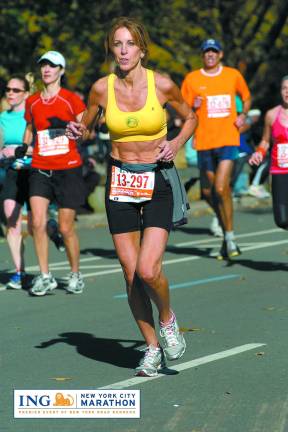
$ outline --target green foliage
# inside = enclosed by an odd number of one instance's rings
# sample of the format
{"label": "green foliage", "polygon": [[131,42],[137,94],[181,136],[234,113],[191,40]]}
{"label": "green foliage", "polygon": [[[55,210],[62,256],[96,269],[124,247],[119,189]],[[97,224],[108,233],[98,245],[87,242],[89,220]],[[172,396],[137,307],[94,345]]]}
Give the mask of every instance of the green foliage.
{"label": "green foliage", "polygon": [[152,41],[150,49],[151,53],[150,66],[169,73],[179,85],[185,74],[191,70],[201,66],[199,47],[204,38],[215,37],[222,42],[225,52],[225,63],[232,66],[239,67],[246,77],[253,93],[254,102],[264,109],[277,102],[279,82],[282,75],[287,74],[286,66],[288,30],[287,22],[288,10],[288,0],[238,0],[234,2],[230,0],[152,0],[84,0],[51,0],[47,2],[31,0],[0,0],[0,43],[3,48],[0,74],[2,78],[7,79],[11,73],[32,71],[37,74],[37,60],[42,53],[50,49],[60,50],[67,59],[67,73],[69,87],[78,88],[87,93],[92,83],[98,78],[109,71],[109,66],[105,61],[103,45],[104,37],[114,17],[126,15],[137,17],[146,25]]}

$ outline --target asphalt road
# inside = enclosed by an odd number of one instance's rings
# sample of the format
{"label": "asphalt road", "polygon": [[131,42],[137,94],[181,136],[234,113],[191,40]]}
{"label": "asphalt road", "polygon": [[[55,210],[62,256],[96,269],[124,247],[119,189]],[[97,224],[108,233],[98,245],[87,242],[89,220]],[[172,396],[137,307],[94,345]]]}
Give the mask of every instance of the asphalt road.
{"label": "asphalt road", "polygon": [[[288,288],[287,275],[288,235],[274,226],[270,208],[238,209],[234,218],[238,242],[244,254],[231,262],[220,262],[214,259],[222,241],[209,235],[208,228],[212,216],[192,216],[188,225],[171,234],[163,266],[170,282],[172,305],[187,342],[187,350],[182,359],[169,363],[169,370],[155,379],[133,378],[133,370],[142,354],[143,342],[129,311],[121,271],[114,252],[110,235],[105,227],[79,228],[81,243],[81,267],[87,287],[82,295],[67,295],[64,286],[64,277],[69,271],[65,254],[58,252],[51,244],[50,253],[51,271],[60,282],[60,286],[53,294],[40,298],[31,297],[25,290],[17,291],[0,288],[1,356],[0,432],[52,432],[95,431],[130,432],[138,431],[163,432],[288,432],[287,324],[288,320]],[[141,390],[141,417],[137,419],[13,419],[13,389],[55,389],[66,394],[75,389],[108,389]],[[8,280],[11,263],[5,243],[0,243],[0,281],[3,285]],[[26,240],[27,270],[30,276],[37,273],[37,264],[31,239]]]}

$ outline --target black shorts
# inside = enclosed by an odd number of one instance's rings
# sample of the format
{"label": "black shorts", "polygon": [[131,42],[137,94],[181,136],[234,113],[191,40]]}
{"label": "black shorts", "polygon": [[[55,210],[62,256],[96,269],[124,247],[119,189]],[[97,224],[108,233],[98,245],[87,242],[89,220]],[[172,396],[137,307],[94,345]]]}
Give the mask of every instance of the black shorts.
{"label": "black shorts", "polygon": [[129,232],[139,231],[149,227],[158,227],[170,231],[172,227],[173,205],[173,198],[171,186],[167,183],[159,170],[155,172],[155,183],[153,195],[151,200],[140,203],[122,202],[113,201],[109,199],[109,195],[111,178],[111,164],[108,168],[108,172],[106,186],[105,201],[108,223],[111,234],[117,234]]}
{"label": "black shorts", "polygon": [[76,168],[61,170],[42,170],[33,168],[30,170],[29,183],[29,197],[38,196],[46,198],[51,202],[55,202],[59,208],[66,208],[75,209],[85,203],[87,194],[82,174],[82,167],[76,167]]}
{"label": "black shorts", "polygon": [[29,210],[30,210],[29,203],[29,195],[28,191],[29,187],[29,174],[30,170],[15,170],[11,168],[8,168],[4,182],[3,187],[1,194],[1,200],[5,200],[10,199],[15,201],[22,206],[26,203]]}

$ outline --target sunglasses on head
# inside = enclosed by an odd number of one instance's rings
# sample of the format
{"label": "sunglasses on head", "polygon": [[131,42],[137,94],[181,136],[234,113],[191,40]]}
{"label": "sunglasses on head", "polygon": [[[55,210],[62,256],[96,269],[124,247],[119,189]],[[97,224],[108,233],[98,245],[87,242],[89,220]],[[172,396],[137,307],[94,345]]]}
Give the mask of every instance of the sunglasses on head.
{"label": "sunglasses on head", "polygon": [[6,90],[6,93],[10,92],[17,93],[25,92],[25,90],[17,88],[6,87],[5,92]]}

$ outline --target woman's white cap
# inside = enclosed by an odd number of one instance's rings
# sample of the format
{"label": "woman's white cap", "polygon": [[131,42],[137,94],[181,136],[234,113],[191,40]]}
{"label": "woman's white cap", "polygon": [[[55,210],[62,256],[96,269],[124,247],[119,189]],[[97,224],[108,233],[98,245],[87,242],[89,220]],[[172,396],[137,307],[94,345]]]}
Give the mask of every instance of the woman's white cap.
{"label": "woman's white cap", "polygon": [[41,61],[47,60],[51,62],[53,64],[57,66],[61,66],[61,67],[65,68],[66,64],[66,62],[64,56],[60,53],[56,51],[48,51],[42,55],[38,61],[38,63],[43,62]]}

